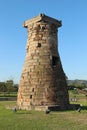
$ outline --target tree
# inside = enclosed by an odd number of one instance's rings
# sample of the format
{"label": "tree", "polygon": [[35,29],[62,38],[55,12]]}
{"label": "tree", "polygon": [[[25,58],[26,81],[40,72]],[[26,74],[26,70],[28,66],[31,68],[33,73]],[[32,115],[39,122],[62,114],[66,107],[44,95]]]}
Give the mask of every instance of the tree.
{"label": "tree", "polygon": [[0,82],[0,93],[1,91],[4,95],[5,97],[5,93],[7,90],[7,86],[6,88],[5,82]]}
{"label": "tree", "polygon": [[14,84],[13,89],[14,92],[17,92],[18,90],[18,84]]}
{"label": "tree", "polygon": [[11,91],[12,93],[14,83],[13,80],[7,80],[5,84],[7,88],[7,92],[10,94]]}

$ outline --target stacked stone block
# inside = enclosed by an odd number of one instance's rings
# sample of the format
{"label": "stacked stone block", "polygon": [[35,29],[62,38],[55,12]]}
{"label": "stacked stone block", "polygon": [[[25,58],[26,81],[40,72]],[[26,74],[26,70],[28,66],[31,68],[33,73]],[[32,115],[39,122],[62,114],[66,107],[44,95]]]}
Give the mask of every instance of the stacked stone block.
{"label": "stacked stone block", "polygon": [[58,39],[57,32],[58,32],[57,28],[61,26],[61,21],[54,19],[43,14],[40,14],[40,15],[30,20],[25,21],[24,24],[24,28],[25,26],[28,30],[28,35],[26,51],[26,55],[24,64],[20,80],[18,94],[17,102],[19,109],[28,109],[26,110],[34,109],[43,110],[50,106],[61,106],[61,108],[66,108],[66,107],[69,103],[69,101],[67,87],[65,76],[61,63],[58,51]]}

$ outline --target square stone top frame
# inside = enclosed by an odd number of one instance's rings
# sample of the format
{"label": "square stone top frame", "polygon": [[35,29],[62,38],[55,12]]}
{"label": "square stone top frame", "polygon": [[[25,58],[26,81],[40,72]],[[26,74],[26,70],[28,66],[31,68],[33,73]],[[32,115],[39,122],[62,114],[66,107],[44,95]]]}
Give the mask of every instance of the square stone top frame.
{"label": "square stone top frame", "polygon": [[62,21],[60,19],[60,21],[45,15],[46,14],[41,14],[31,19],[25,21],[23,25],[23,27],[27,28],[29,25],[37,22],[44,21],[42,22],[47,22],[53,24],[55,24],[57,28],[62,26]]}

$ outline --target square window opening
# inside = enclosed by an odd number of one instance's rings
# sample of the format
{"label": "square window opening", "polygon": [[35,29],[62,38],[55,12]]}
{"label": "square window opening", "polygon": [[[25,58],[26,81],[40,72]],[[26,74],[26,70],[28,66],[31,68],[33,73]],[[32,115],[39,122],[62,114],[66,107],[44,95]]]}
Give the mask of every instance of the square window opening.
{"label": "square window opening", "polygon": [[58,65],[58,57],[54,56],[52,56],[52,66],[55,67]]}

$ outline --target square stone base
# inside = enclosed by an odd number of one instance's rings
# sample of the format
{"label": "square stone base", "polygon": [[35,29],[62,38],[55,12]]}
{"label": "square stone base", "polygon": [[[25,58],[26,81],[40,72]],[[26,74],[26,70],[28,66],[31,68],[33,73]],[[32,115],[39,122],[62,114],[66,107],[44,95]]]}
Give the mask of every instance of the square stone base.
{"label": "square stone base", "polygon": [[33,106],[33,105],[26,107],[19,108],[17,107],[19,109],[26,110],[30,110],[43,111],[49,110],[52,111],[57,111],[70,110],[76,110],[81,106],[78,104],[69,104],[65,106],[54,105],[46,106],[47,105],[37,106]]}
{"label": "square stone base", "polygon": [[[51,105],[53,106],[35,106],[34,105],[33,110],[42,111],[50,110],[51,111],[55,111],[68,110],[75,110],[79,108],[81,106],[78,104],[70,104],[66,106],[65,106]],[[32,106],[31,109],[32,111]]]}

